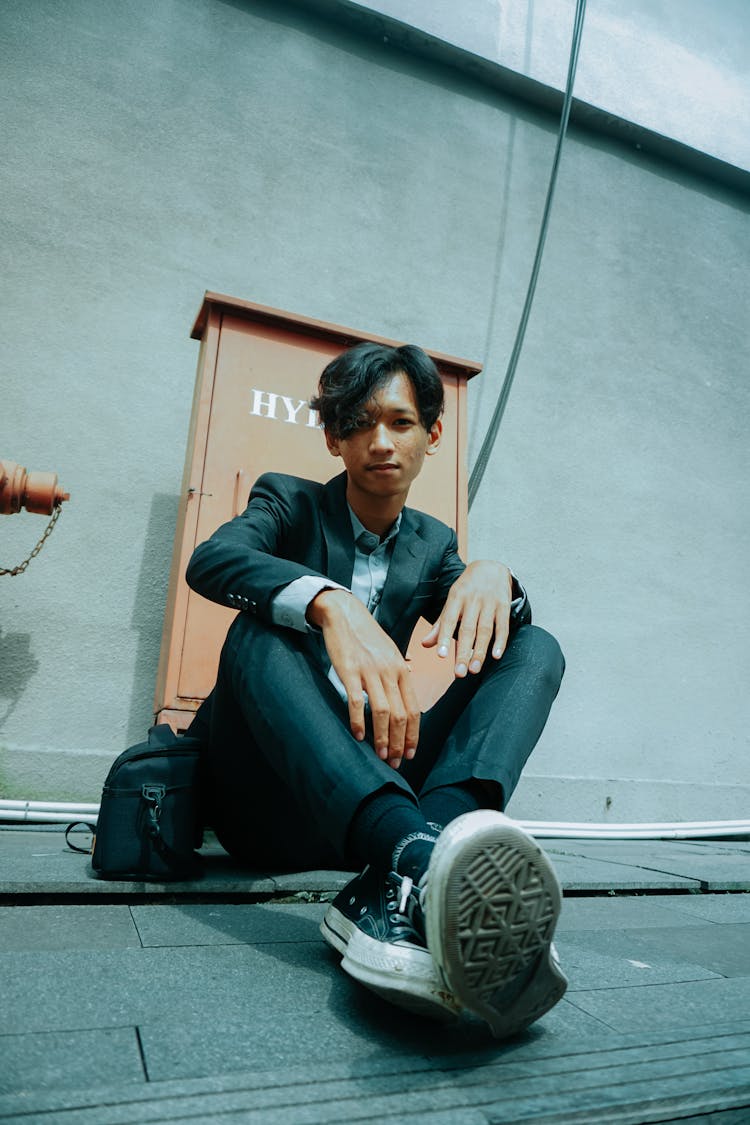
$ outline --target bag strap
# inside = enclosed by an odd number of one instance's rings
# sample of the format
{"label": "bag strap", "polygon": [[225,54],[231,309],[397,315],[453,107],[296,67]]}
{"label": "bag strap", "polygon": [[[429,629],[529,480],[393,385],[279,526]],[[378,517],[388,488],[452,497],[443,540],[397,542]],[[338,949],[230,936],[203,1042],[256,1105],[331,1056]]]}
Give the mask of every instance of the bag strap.
{"label": "bag strap", "polygon": [[94,837],[96,833],[96,824],[84,821],[77,821],[69,824],[65,830],[65,839],[66,843],[71,850],[85,854],[90,854],[91,849],[87,847],[81,847],[72,843],[69,837],[72,830],[80,826],[84,826]]}
{"label": "bag strap", "polygon": [[198,866],[198,859],[194,854],[186,855],[175,850],[165,841],[161,832],[160,821],[162,803],[166,790],[165,786],[160,784],[142,784],[141,793],[147,812],[147,830],[155,849],[163,860],[175,873],[186,874],[194,872]]}

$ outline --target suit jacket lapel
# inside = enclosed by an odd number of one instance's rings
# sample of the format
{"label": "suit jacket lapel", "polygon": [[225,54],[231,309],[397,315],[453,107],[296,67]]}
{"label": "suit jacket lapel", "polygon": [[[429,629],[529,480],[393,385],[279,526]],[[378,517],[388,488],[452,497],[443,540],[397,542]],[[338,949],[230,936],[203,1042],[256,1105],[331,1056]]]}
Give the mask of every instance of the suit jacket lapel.
{"label": "suit jacket lapel", "polygon": [[327,566],[325,571],[332,580],[351,589],[354,561],[354,540],[346,497],[347,474],[344,472],[331,480],[324,486],[321,507],[321,523],[327,551]]}
{"label": "suit jacket lapel", "polygon": [[392,632],[399,620],[405,616],[414,591],[420,579],[428,551],[427,543],[417,534],[409,509],[403,509],[402,522],[396,539],[382,598],[379,619],[380,623],[386,632]]}

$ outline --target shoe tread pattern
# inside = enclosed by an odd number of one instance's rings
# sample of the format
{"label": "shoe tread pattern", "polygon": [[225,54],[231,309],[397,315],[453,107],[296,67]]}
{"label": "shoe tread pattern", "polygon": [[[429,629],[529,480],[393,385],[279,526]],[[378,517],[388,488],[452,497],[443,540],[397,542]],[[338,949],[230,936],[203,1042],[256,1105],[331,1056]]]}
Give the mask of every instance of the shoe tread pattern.
{"label": "shoe tread pattern", "polygon": [[542,876],[537,857],[507,847],[501,851],[481,851],[471,859],[461,874],[455,922],[455,933],[466,985],[479,996],[487,996],[526,968],[546,949],[553,935],[559,906],[550,890],[550,884]]}

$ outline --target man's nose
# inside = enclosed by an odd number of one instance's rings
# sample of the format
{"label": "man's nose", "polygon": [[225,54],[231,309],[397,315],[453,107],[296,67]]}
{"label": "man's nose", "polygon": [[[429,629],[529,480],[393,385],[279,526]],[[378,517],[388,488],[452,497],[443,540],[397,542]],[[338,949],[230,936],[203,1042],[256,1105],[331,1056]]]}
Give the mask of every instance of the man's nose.
{"label": "man's nose", "polygon": [[371,435],[371,447],[379,451],[393,449],[393,442],[389,428],[384,423],[379,423],[372,428]]}

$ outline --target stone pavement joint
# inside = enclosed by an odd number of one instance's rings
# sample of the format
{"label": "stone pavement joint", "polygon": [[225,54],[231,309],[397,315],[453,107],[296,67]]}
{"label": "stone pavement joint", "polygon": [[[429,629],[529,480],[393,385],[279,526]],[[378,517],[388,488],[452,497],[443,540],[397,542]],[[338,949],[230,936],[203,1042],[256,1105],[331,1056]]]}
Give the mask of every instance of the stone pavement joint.
{"label": "stone pavement joint", "polygon": [[321,1064],[313,1080],[305,1067],[276,1071],[250,1071],[230,1076],[187,1081],[75,1091],[62,1096],[39,1094],[21,1098],[0,1098],[0,1121],[44,1122],[53,1112],[55,1125],[112,1125],[123,1122],[188,1120],[215,1121],[243,1112],[242,1121],[302,1125],[308,1122],[437,1120],[436,1116],[470,1109],[481,1114],[476,1121],[509,1123],[518,1121],[591,1123],[664,1121],[663,1113],[695,1118],[698,1114],[750,1109],[750,1028],[723,1035],[689,1038],[650,1035],[637,1042],[628,1040],[615,1047],[583,1045],[555,1054],[540,1049],[527,1063],[514,1061],[522,1052],[510,1052],[508,1060],[488,1061],[482,1057],[445,1057],[436,1064],[432,1059],[414,1059],[408,1071],[391,1064],[361,1061],[354,1076],[347,1063]]}
{"label": "stone pavement joint", "polygon": [[[114,900],[120,896],[156,899],[217,896],[238,901],[263,901],[274,897],[336,894],[351,876],[350,872],[305,872],[281,873],[248,871],[234,864],[210,835],[201,853],[204,857],[203,878],[177,883],[162,883],[104,880],[93,877],[87,856],[71,851],[65,844],[62,825],[49,828],[14,826],[0,829],[0,849],[5,858],[0,873],[0,902],[15,901],[17,896],[38,902],[77,895]],[[540,842],[552,861],[564,890],[569,893],[696,891],[750,891],[750,840],[731,846],[721,841],[699,846],[685,841],[595,841],[545,840]]]}
{"label": "stone pavement joint", "polygon": [[326,902],[350,878],[347,872],[258,873],[239,870],[211,843],[206,848],[205,879],[188,884],[109,884],[91,877],[87,856],[66,851],[59,831],[0,828],[0,971],[3,1019],[0,1025],[0,1122],[28,1125],[120,1125],[126,1122],[256,1122],[267,1125],[369,1121],[434,1125],[628,1125],[692,1123],[746,1125],[750,1122],[750,893],[750,840],[727,843],[543,841],[566,891],[555,942],[570,982],[565,999],[532,1028],[511,1042],[492,1041],[484,1024],[467,1015],[446,1028],[389,1006],[346,976],[318,933]]}

